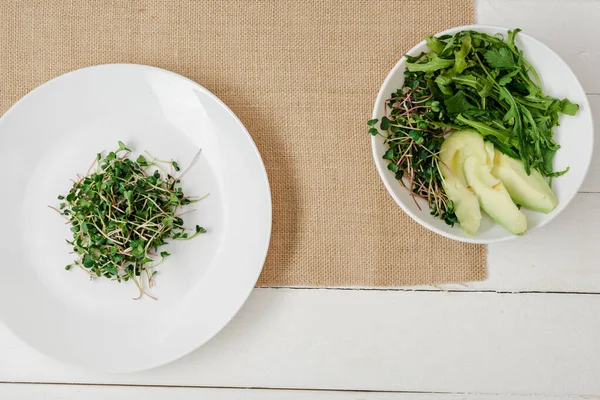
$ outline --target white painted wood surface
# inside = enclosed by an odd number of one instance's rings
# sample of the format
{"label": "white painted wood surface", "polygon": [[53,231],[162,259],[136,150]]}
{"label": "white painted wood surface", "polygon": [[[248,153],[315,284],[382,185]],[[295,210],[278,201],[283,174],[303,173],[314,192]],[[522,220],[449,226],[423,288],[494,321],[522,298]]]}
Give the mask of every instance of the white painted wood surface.
{"label": "white painted wood surface", "polygon": [[[495,399],[510,396],[514,399],[569,398],[574,395],[600,399],[600,342],[596,337],[600,327],[600,212],[600,157],[596,157],[584,186],[567,211],[547,227],[520,240],[489,246],[488,281],[441,287],[449,294],[432,287],[408,288],[392,290],[256,289],[238,316],[210,343],[183,359],[154,370],[129,375],[107,375],[84,371],[51,360],[28,348],[0,323],[0,382],[46,382],[194,386],[190,388],[58,385],[0,384],[0,399],[157,398],[185,399],[198,397],[222,399],[246,398],[323,399]],[[600,0],[481,0],[477,2],[477,19],[479,23],[519,27],[551,46],[572,66],[588,93],[599,131],[600,121]],[[236,389],[231,388],[315,389],[347,390],[339,392],[327,391]],[[349,390],[392,391],[388,393],[354,392]]]}
{"label": "white painted wood surface", "polygon": [[[499,396],[480,394],[454,394],[378,392],[325,391],[242,389],[220,388],[175,388],[153,387],[111,386],[50,385],[18,384],[0,386],[0,398],[14,400],[33,400],[37,399],[50,400],[104,400],[108,399],[115,400],[178,400],[212,399],[217,400],[334,400],[470,400],[498,400]],[[539,395],[510,396],[510,400],[540,400],[547,397]],[[581,396],[560,396],[551,398],[554,400],[581,399]],[[595,395],[585,398],[590,400],[599,399]]]}
{"label": "white painted wood surface", "polygon": [[578,77],[587,93],[600,94],[600,81],[598,77],[598,67],[600,63],[600,47],[597,42],[598,34],[598,24],[600,13],[600,3],[596,0],[477,0],[476,5],[476,21],[481,24],[498,25],[509,27],[520,28],[542,41],[558,53],[570,66]]}
{"label": "white painted wood surface", "polygon": [[400,292],[390,291],[307,289],[257,289],[238,316],[213,340],[192,354],[167,366],[144,372],[122,375],[98,374],[64,366],[24,348],[14,337],[4,334],[2,352],[8,363],[0,364],[0,376],[9,381],[78,382],[239,387],[380,390],[429,392],[569,395],[574,394],[600,395],[598,328],[600,324],[600,296],[564,294],[513,294],[454,292]]}
{"label": "white painted wood surface", "polygon": [[[594,154],[595,156],[592,160],[586,179],[580,188],[580,192],[600,192],[600,157],[597,156],[600,154],[600,139],[596,134],[594,148]],[[600,94],[593,95],[588,95],[588,98],[593,115],[594,124],[596,133],[600,130]],[[598,80],[600,81],[600,75]],[[600,11],[599,13],[598,12],[600,18]]]}

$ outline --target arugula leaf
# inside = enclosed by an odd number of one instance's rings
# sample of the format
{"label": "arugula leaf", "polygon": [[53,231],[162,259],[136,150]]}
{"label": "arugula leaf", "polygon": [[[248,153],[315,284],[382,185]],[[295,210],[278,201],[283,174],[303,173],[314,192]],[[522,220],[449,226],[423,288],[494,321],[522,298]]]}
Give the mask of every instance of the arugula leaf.
{"label": "arugula leaf", "polygon": [[522,105],[527,106],[530,110],[537,109],[553,113],[558,111],[559,106],[558,102],[554,99],[546,97],[542,98],[531,94],[526,96],[522,97],[514,95],[515,100]]}
{"label": "arugula leaf", "polygon": [[459,39],[459,35],[455,34],[448,38],[444,48],[440,54],[440,56],[445,58],[450,57],[451,57],[455,46],[458,39]]}
{"label": "arugula leaf", "polygon": [[548,176],[552,173],[553,169],[553,159],[558,149],[553,149],[545,148],[542,152],[542,164],[540,165],[540,169],[543,174]]}
{"label": "arugula leaf", "polygon": [[500,99],[505,100],[510,108],[502,120],[512,122],[514,136],[519,140],[519,148],[521,155],[520,159],[523,163],[524,168],[527,174],[530,175],[530,156],[528,151],[529,147],[529,143],[526,136],[526,133],[523,128],[522,114],[519,112],[519,108],[515,100],[508,90],[504,87],[500,87]]}
{"label": "arugula leaf", "polygon": [[481,97],[486,97],[490,93],[492,86],[491,82],[487,79],[478,77],[472,74],[462,74],[460,75],[454,76],[450,79],[453,83],[467,86],[471,87],[475,89]]}
{"label": "arugula leaf", "polygon": [[[431,92],[434,98],[441,100],[444,98],[444,94],[438,86],[432,79],[428,79],[426,83],[428,88]],[[452,95],[452,92],[446,94]]]}
{"label": "arugula leaf", "polygon": [[485,139],[493,143],[495,148],[499,150],[502,153],[508,156],[518,160],[521,159],[519,155],[511,146],[504,143],[495,136],[491,135],[487,135]]}
{"label": "arugula leaf", "polygon": [[518,33],[522,31],[521,29],[517,28],[518,29],[510,30],[508,31],[508,35],[507,46],[513,50],[513,51],[518,52],[518,51],[515,44],[515,39]]}
{"label": "arugula leaf", "polygon": [[431,72],[450,67],[454,64],[454,60],[447,59],[443,59],[434,54],[429,60],[424,63],[414,63],[408,62],[406,63],[408,71],[415,72]]}
{"label": "arugula leaf", "polygon": [[453,96],[449,98],[444,101],[447,113],[451,115],[454,114],[459,114],[475,108],[475,106],[470,103],[467,99],[463,90],[460,90]]}
{"label": "arugula leaf", "polygon": [[510,132],[504,129],[502,130],[492,127],[486,123],[474,121],[460,114],[455,117],[456,122],[462,125],[468,126],[476,129],[483,137],[492,136],[497,138],[501,142],[507,144],[513,144],[510,137]]}
{"label": "arugula leaf", "polygon": [[457,74],[461,74],[468,66],[466,58],[471,50],[471,36],[467,36],[461,39],[461,46],[459,50],[455,52],[455,62],[453,67],[453,71]]}
{"label": "arugula leaf", "polygon": [[439,85],[445,86],[450,85],[453,81],[453,79],[447,76],[441,74],[436,77],[435,82],[436,83]]}
{"label": "arugula leaf", "polygon": [[504,86],[512,82],[513,77],[514,77],[521,71],[518,69],[516,69],[504,75],[498,80],[498,84],[501,86]]}
{"label": "arugula leaf", "polygon": [[404,56],[409,63],[416,63],[422,59],[428,54],[424,52],[423,52],[416,56],[411,56],[407,54],[404,54]]}
{"label": "arugula leaf", "polygon": [[567,173],[570,169],[570,167],[568,167],[561,171],[552,172],[547,174],[547,176],[551,178],[558,177],[559,177]]}
{"label": "arugula leaf", "polygon": [[529,91],[529,86],[521,82],[515,81],[509,82],[506,86],[511,92],[515,92],[520,95],[527,96],[531,94],[530,89]]}
{"label": "arugula leaf", "polygon": [[568,115],[573,116],[576,114],[579,109],[579,105],[575,104],[571,102],[567,99],[564,99],[559,102],[559,111],[564,114]]}
{"label": "arugula leaf", "polygon": [[475,108],[461,113],[465,116],[467,116],[481,122],[491,122],[500,118],[501,116],[499,110],[492,110],[478,109]]}
{"label": "arugula leaf", "polygon": [[445,46],[445,44],[440,40],[434,36],[427,36],[425,39],[426,42],[428,47],[437,54],[439,55],[443,50]]}

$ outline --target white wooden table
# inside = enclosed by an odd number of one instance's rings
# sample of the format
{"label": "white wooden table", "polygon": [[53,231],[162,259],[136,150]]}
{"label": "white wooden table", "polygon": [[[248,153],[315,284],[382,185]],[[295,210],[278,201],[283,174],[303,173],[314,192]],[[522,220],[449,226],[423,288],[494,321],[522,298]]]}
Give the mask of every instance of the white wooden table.
{"label": "white wooden table", "polygon": [[[117,375],[97,374],[62,365],[31,350],[0,323],[0,399],[191,399],[200,398],[243,399],[494,399],[591,398],[600,399],[600,161],[600,140],[596,140],[596,155],[587,180],[568,210],[551,225],[521,240],[489,246],[488,281],[461,285],[392,289],[256,289],[237,317],[214,340],[186,357],[167,366],[140,373]],[[478,0],[477,23],[520,27],[550,45],[571,65],[585,87],[600,130],[600,0]]]}

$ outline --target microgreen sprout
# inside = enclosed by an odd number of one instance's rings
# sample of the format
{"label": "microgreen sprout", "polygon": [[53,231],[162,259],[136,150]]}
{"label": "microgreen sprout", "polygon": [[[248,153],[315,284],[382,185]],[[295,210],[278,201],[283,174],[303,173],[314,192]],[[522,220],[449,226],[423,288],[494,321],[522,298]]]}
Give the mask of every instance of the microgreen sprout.
{"label": "microgreen sprout", "polygon": [[[73,266],[77,266],[89,274],[91,279],[102,277],[119,282],[132,280],[139,290],[138,300],[144,295],[155,299],[148,291],[154,284],[155,269],[170,253],[158,250],[170,240],[189,240],[207,231],[198,224],[192,232],[186,230],[182,216],[195,210],[180,212],[181,208],[202,199],[186,196],[179,185],[181,178],[165,172],[160,164],[168,165],[177,172],[181,169],[175,161],[162,161],[152,157],[148,159],[142,155],[133,160],[129,158],[131,150],[119,140],[118,149],[103,156],[100,152],[96,157],[86,176],[77,178],[68,194],[58,196],[59,208],[49,206],[65,217],[74,237],[67,241],[77,255],[75,262],[66,266],[67,271]],[[199,152],[190,166],[198,159]]]}

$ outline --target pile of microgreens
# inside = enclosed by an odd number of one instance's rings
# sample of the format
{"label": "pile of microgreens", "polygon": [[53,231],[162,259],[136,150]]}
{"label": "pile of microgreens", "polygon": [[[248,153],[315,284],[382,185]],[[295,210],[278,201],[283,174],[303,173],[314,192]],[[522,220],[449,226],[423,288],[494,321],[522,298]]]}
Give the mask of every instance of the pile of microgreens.
{"label": "pile of microgreens", "polygon": [[[132,280],[139,290],[138,300],[144,295],[154,298],[145,290],[154,286],[155,269],[170,253],[158,250],[170,239],[189,240],[207,231],[196,224],[195,232],[189,234],[184,227],[183,215],[193,211],[179,212],[180,208],[202,199],[186,196],[178,185],[181,179],[198,158],[199,152],[188,168],[177,177],[173,175],[181,170],[177,162],[160,160],[147,153],[148,158],[141,155],[134,161],[128,158],[131,151],[120,141],[118,150],[109,152],[105,157],[99,152],[86,176],[77,178],[67,196],[57,196],[61,202],[58,208],[52,207],[67,219],[73,233],[73,240],[67,240],[79,258],[73,263],[65,267],[68,271],[74,264],[89,274],[90,279],[104,277],[117,282]],[[171,172],[164,170],[167,165]]]}
{"label": "pile of microgreens", "polygon": [[[406,79],[409,86],[395,92],[385,103],[387,117],[382,118],[380,126],[381,130],[386,131],[385,142],[388,148],[383,158],[389,161],[388,169],[395,173],[396,177],[402,186],[409,190],[418,208],[422,209],[415,198],[420,197],[427,201],[431,210],[431,214],[444,220],[451,225],[457,222],[452,202],[448,198],[442,186],[442,178],[438,171],[439,158],[437,154],[442,143],[446,132],[443,128],[436,128],[431,122],[440,111],[440,102],[434,99],[429,89],[422,80],[415,78],[410,80],[412,73],[408,72]],[[370,134],[379,134],[375,126],[379,120],[369,120]]]}

